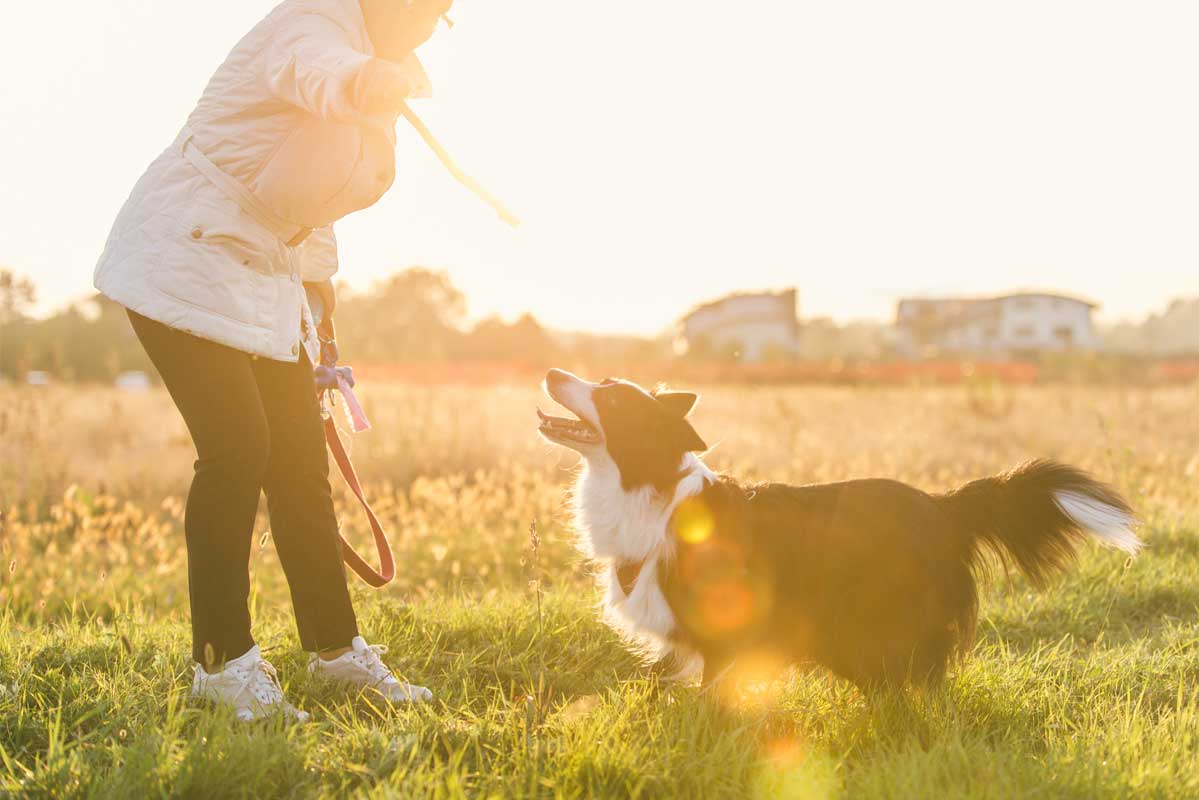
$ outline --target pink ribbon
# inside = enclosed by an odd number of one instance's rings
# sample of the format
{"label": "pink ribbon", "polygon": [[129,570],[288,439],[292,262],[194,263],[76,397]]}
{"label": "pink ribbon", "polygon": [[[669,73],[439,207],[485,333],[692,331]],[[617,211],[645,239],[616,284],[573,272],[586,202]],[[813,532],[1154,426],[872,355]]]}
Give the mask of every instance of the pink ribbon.
{"label": "pink ribbon", "polygon": [[354,433],[360,433],[370,430],[371,426],[362,407],[356,397],[351,386],[342,374],[338,372],[337,377],[338,388],[345,402],[345,409]]}

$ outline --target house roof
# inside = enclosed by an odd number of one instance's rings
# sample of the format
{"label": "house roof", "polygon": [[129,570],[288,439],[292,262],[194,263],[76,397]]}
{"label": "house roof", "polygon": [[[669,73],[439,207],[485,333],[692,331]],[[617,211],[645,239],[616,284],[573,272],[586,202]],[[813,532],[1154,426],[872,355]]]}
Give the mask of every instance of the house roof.
{"label": "house roof", "polygon": [[[1093,310],[1097,305],[1086,300],[1059,294],[1040,292],[1020,292],[1011,294],[992,297],[964,298],[908,299],[900,301],[896,324],[900,327],[917,328],[930,332],[936,331],[942,333],[980,322],[992,322],[1000,316],[1005,301],[1024,298],[1046,298],[1069,301]],[[904,317],[903,309],[914,305],[929,306],[921,312]]]}
{"label": "house roof", "polygon": [[913,303],[955,303],[968,304],[993,303],[1011,299],[1040,297],[1071,301],[1095,309],[1099,308],[1099,304],[1079,297],[1059,293],[1036,291],[1022,291],[1003,295],[987,296],[901,298],[899,302],[900,306]]}
{"label": "house roof", "polygon": [[798,293],[796,287],[779,291],[743,292],[733,293],[722,298],[696,306],[680,318],[680,323],[685,323],[700,314],[717,309],[729,303],[745,299],[759,299],[764,298],[786,300],[793,304]]}

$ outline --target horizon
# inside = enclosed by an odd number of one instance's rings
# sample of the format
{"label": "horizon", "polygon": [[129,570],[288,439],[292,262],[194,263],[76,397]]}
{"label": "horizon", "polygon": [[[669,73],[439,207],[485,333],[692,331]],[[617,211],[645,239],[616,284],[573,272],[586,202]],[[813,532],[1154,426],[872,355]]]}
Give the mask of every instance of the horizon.
{"label": "horizon", "polygon": [[[828,315],[804,315],[802,305],[802,291],[795,287],[778,286],[759,289],[737,290],[721,296],[700,301],[679,312],[672,320],[655,330],[637,331],[559,327],[547,323],[530,310],[520,311],[510,314],[467,315],[461,326],[464,331],[488,320],[497,319],[504,324],[511,325],[529,316],[544,329],[552,333],[569,337],[625,338],[653,340],[672,337],[684,319],[703,307],[717,304],[736,297],[784,293],[791,290],[797,290],[797,320],[799,324],[830,321],[841,327],[861,325],[895,326],[898,320],[898,305],[907,302],[968,301],[979,302],[1022,296],[1042,296],[1075,299],[1090,306],[1096,327],[1111,329],[1126,325],[1140,325],[1171,310],[1178,303],[1199,302],[1199,296],[1181,296],[1168,299],[1164,306],[1139,318],[1106,319],[1100,314],[1103,305],[1084,295],[1046,289],[1023,287],[1004,292],[989,294],[937,295],[929,294],[898,297],[893,313],[887,317],[867,317],[839,318]],[[75,299],[57,308],[40,310],[28,315],[33,319],[45,319],[72,309],[86,311],[86,303],[105,298],[97,291],[87,296]],[[354,287],[352,293],[369,293],[375,287]],[[421,269],[415,266],[403,269]]]}
{"label": "horizon", "polygon": [[[529,313],[556,331],[660,335],[690,308],[737,291],[798,287],[800,317],[889,322],[902,296],[996,295],[1023,288],[1076,295],[1098,303],[1100,322],[1139,321],[1199,292],[1199,243],[1192,234],[1197,211],[1199,110],[1185,99],[1199,62],[1188,35],[1199,22],[1199,9],[1179,1],[1155,5],[1015,2],[996,11],[925,0],[898,10],[876,0],[864,8],[748,3],[734,15],[673,0],[637,11],[635,28],[621,14],[516,1],[506,5],[458,3],[454,31],[442,31],[420,53],[434,81],[435,98],[414,105],[461,164],[526,220],[514,233],[449,178],[412,132],[401,123],[398,185],[379,205],[339,223],[343,280],[358,290],[410,264],[445,270],[468,298],[471,319]],[[144,168],[172,139],[223,56],[275,3],[217,0],[199,18],[163,4],[120,0],[73,9],[73,25],[63,26],[50,6],[25,6],[0,40],[0,63],[13,76],[38,71],[12,87],[0,124],[6,181],[0,193],[0,264],[37,283],[42,314],[91,295],[91,272],[116,212]],[[57,57],[44,59],[45,41],[27,30],[54,31]]]}

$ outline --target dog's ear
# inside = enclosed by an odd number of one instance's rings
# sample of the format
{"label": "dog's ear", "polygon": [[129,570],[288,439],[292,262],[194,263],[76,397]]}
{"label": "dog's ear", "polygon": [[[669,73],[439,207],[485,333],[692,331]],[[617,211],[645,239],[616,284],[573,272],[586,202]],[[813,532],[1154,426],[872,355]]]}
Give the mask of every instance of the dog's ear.
{"label": "dog's ear", "polygon": [[704,452],[709,449],[706,443],[690,423],[684,420],[680,429],[681,443],[686,452]]}
{"label": "dog's ear", "polygon": [[691,412],[698,401],[698,395],[688,392],[673,392],[661,391],[655,394],[656,399],[672,413],[680,417],[685,417]]}

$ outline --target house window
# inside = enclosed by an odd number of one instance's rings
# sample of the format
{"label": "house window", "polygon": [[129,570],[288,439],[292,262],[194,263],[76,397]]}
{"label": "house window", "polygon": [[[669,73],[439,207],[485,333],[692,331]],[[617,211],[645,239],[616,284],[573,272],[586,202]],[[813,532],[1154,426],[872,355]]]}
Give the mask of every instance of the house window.
{"label": "house window", "polygon": [[1035,337],[1035,329],[1031,326],[1021,326],[1015,329],[1014,334],[1015,338],[1020,339],[1031,339]]}
{"label": "house window", "polygon": [[1075,344],[1075,332],[1073,328],[1066,326],[1061,326],[1054,329],[1054,337],[1059,343],[1068,346]]}

